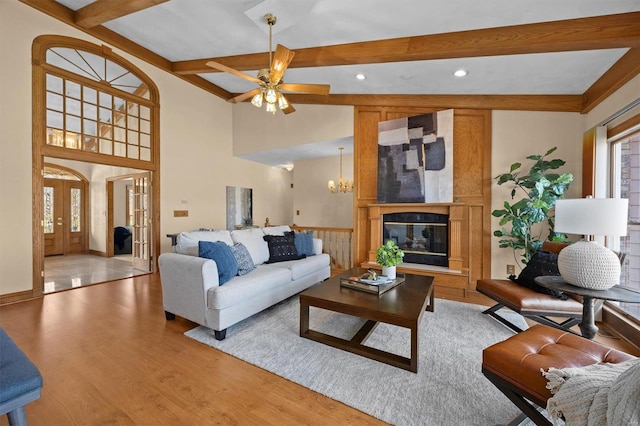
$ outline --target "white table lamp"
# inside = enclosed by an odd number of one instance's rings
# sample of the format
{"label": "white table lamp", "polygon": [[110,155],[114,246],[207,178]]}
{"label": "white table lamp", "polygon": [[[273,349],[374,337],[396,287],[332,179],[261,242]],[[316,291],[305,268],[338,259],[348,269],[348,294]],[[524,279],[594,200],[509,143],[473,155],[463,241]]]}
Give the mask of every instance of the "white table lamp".
{"label": "white table lamp", "polygon": [[569,283],[580,287],[598,290],[604,290],[619,284],[621,269],[619,257],[612,251],[594,241],[590,241],[590,236],[601,236],[618,237],[627,235],[628,199],[612,198],[586,198],[582,199],[564,199],[556,201],[555,208],[555,232],[571,234],[583,234],[584,239],[568,246],[561,251],[558,256],[558,268],[563,279]]}

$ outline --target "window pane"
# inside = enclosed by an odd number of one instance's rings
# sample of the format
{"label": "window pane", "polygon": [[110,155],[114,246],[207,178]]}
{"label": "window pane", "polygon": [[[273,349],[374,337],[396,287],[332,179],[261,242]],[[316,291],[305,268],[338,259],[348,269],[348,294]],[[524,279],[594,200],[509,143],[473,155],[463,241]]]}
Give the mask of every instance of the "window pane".
{"label": "window pane", "polygon": [[134,145],[138,145],[139,144],[138,139],[138,133],[130,130],[126,133],[128,133],[128,137],[127,142],[130,144]]}
{"label": "window pane", "polygon": [[64,146],[63,130],[55,129],[48,128],[47,131],[47,142],[45,142],[49,145],[60,146]]}
{"label": "window pane", "polygon": [[140,148],[140,159],[146,161],[151,161],[150,150],[151,149],[145,148]]}
{"label": "window pane", "polygon": [[43,188],[44,192],[44,233],[49,234],[54,232],[54,191],[53,187],[45,187]]}
{"label": "window pane", "polygon": [[100,152],[101,154],[112,155],[112,144],[111,140],[101,139],[100,140]]}
{"label": "window pane", "polygon": [[81,105],[80,101],[74,99],[68,98],[66,100],[66,112],[67,114],[71,114],[79,116],[81,115]]}
{"label": "window pane", "polygon": [[99,111],[100,117],[100,121],[103,123],[111,123],[112,121],[112,113],[110,109],[103,108],[101,107]]}
{"label": "window pane", "polygon": [[63,117],[64,117],[62,113],[47,110],[47,127],[62,129],[63,127]]}
{"label": "window pane", "polygon": [[118,142],[114,143],[114,150],[113,155],[121,157],[125,157],[126,155],[126,144],[122,143],[116,143]]}
{"label": "window pane", "polygon": [[[625,261],[622,266],[621,284],[640,291],[640,131],[614,144],[612,151],[614,192],[614,196],[629,199],[629,206],[627,236],[620,238],[619,250],[626,254]],[[640,319],[640,304],[620,303],[619,307],[637,319]]]}
{"label": "window pane", "polygon": [[100,106],[110,109],[112,108],[112,96],[106,93],[102,92],[100,92],[99,97],[99,102]]}
{"label": "window pane", "polygon": [[49,91],[61,94],[63,93],[63,82],[62,78],[48,74],[47,73],[46,80],[46,89]]}
{"label": "window pane", "polygon": [[147,120],[150,120],[150,108],[144,106],[140,106],[140,117]]}
{"label": "window pane", "polygon": [[94,121],[85,119],[83,122],[84,126],[84,134],[91,136],[97,136],[97,123]]}
{"label": "window pane", "polygon": [[66,85],[66,89],[65,93],[67,97],[71,97],[76,99],[80,99],[81,88],[80,84],[67,80],[65,81]]}
{"label": "window pane", "polygon": [[139,120],[136,117],[128,116],[128,122],[127,126],[129,129],[137,131],[139,126],[138,125]]}
{"label": "window pane", "polygon": [[71,228],[71,232],[81,232],[81,190],[78,188],[71,188],[70,199]]}
{"label": "window pane", "polygon": [[83,105],[83,114],[85,118],[90,118],[88,119],[96,120],[97,118],[97,108],[95,105],[88,103],[85,102]]}
{"label": "window pane", "polygon": [[84,88],[83,86],[83,99],[86,103],[87,102],[94,104],[97,104],[97,91],[94,89],[85,86]]}
{"label": "window pane", "polygon": [[83,147],[85,151],[96,152],[97,152],[98,145],[97,138],[92,136],[85,136],[83,140]]}
{"label": "window pane", "polygon": [[128,105],[127,109],[128,115],[137,117],[139,114],[139,109],[138,104],[134,102],[128,101],[127,105]]}
{"label": "window pane", "polygon": [[146,134],[140,134],[140,145],[144,147],[150,148],[150,136]]}
{"label": "window pane", "polygon": [[138,159],[138,147],[133,145],[128,145],[128,158]]}
{"label": "window pane", "polygon": [[49,109],[59,111],[63,111],[63,97],[60,95],[49,92],[47,92],[46,106],[48,110]]}
{"label": "window pane", "polygon": [[66,118],[66,129],[69,131],[79,133],[81,132],[81,122],[80,118],[75,116],[67,115]]}
{"label": "window pane", "polygon": [[125,129],[116,126],[115,128],[114,126],[114,140],[117,141],[122,142],[126,142],[126,133]]}

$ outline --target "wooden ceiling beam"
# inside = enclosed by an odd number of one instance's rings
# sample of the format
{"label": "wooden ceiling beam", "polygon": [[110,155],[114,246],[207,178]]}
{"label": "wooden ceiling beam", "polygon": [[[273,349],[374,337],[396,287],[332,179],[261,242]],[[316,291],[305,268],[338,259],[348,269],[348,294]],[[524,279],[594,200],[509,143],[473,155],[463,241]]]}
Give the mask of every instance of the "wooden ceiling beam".
{"label": "wooden ceiling beam", "polygon": [[[296,68],[429,60],[453,58],[493,56],[633,47],[640,47],[640,12],[628,13],[494,28],[354,43],[299,49],[295,49],[296,55],[288,68]],[[206,65],[207,61],[212,60],[241,71],[253,70],[264,68],[268,62],[268,52],[262,53],[174,62],[173,71],[178,74],[188,74],[217,72]]]}
{"label": "wooden ceiling beam", "polygon": [[293,104],[319,104],[365,106],[376,106],[423,107],[427,104],[429,107],[510,110],[580,112],[582,107],[582,95],[576,95],[367,95],[331,94],[325,97],[309,95],[287,93],[287,99]]}
{"label": "wooden ceiling beam", "polygon": [[83,28],[91,28],[107,22],[168,1],[170,0],[97,0],[75,11],[75,24]]}
{"label": "wooden ceiling beam", "polygon": [[633,78],[640,73],[640,48],[632,48],[624,55],[583,94],[583,106],[580,112],[585,113],[590,111],[597,105]]}

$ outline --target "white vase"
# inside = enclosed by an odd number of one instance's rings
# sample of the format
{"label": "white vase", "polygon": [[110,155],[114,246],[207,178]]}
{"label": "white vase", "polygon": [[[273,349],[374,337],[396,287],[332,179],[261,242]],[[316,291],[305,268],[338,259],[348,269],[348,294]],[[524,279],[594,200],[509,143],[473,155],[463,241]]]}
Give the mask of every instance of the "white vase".
{"label": "white vase", "polygon": [[382,274],[390,279],[395,279],[396,277],[396,266],[392,266],[388,267],[383,266],[382,269]]}

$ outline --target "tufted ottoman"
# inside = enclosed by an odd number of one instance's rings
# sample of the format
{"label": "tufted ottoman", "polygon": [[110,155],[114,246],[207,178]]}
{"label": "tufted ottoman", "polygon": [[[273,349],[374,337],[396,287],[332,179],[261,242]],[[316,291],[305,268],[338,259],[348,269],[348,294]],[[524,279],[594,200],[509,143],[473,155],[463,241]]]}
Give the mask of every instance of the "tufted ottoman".
{"label": "tufted ottoman", "polygon": [[483,352],[482,373],[500,390],[525,414],[538,425],[552,425],[530,402],[542,407],[546,406],[547,399],[553,395],[546,388],[547,381],[541,374],[541,369],[555,368],[580,367],[598,363],[618,363],[635,357],[607,347],[574,334],[544,325],[536,325],[503,341],[486,348]]}

